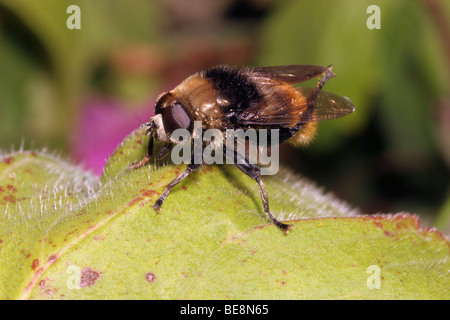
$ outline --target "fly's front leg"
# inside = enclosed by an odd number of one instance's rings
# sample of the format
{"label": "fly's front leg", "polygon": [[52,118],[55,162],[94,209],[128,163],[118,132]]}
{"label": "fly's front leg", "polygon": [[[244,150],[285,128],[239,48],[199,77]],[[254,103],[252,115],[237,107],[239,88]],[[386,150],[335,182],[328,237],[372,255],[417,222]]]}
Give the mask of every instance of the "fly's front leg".
{"label": "fly's front leg", "polygon": [[[245,156],[243,165],[236,162],[238,156],[236,151],[234,151],[234,156],[235,166],[239,168],[243,172],[257,182],[259,187],[264,210],[269,217],[275,225],[284,231],[284,233],[289,233],[289,230],[294,226],[287,224],[283,223],[276,219],[274,215],[271,212],[269,208],[268,197],[263,183],[261,179],[260,168],[253,164],[250,164],[248,159]],[[226,148],[224,148],[225,152],[226,155]]]}
{"label": "fly's front leg", "polygon": [[143,129],[144,125],[151,127],[149,128],[152,128],[147,130],[146,135],[150,133],[149,140],[147,146],[147,153],[145,157],[138,163],[130,165],[129,169],[130,171],[136,169],[140,168],[147,164],[150,160],[152,156],[153,150],[153,141],[154,139],[152,130],[153,128],[151,123],[146,123],[141,126]]}
{"label": "fly's front leg", "polygon": [[144,157],[140,162],[130,165],[129,170],[131,171],[142,167],[148,163],[149,163],[151,157],[147,155],[147,156]]}

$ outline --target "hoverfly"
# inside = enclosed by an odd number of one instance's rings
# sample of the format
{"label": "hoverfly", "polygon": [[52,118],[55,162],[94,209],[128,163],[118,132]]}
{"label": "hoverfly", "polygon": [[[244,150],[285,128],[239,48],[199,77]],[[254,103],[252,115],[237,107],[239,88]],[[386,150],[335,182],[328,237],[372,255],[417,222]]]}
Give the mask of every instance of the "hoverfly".
{"label": "hoverfly", "polygon": [[[287,66],[248,68],[239,69],[227,66],[219,66],[193,74],[172,90],[161,95],[157,101],[154,115],[149,122],[142,124],[141,128],[147,128],[146,133],[149,137],[147,156],[138,163],[131,166],[131,168],[138,168],[148,163],[152,155],[154,138],[164,145],[156,158],[161,159],[169,153],[174,145],[180,141],[171,137],[175,130],[183,129],[193,136],[194,121],[201,121],[203,130],[214,128],[225,132],[230,129],[252,129],[257,130],[266,129],[269,133],[273,130],[278,130],[279,143],[286,141],[295,146],[301,146],[309,143],[314,136],[319,121],[342,117],[355,111],[354,104],[348,98],[321,90],[324,84],[335,75],[332,71],[332,66],[326,67],[311,65],[291,65]],[[245,160],[235,164],[239,169],[258,183],[263,204],[264,210],[273,223],[287,233],[292,226],[276,219],[269,209],[267,193],[261,179],[261,168],[248,160],[247,155],[240,154],[233,149],[231,154],[236,158],[240,156]],[[199,169],[205,163],[195,163],[193,153],[191,161],[184,172],[178,175],[166,188],[152,207],[158,212],[172,189],[192,172]],[[301,88],[292,86],[315,77],[320,77],[315,88]],[[220,147],[227,148],[223,142]]]}

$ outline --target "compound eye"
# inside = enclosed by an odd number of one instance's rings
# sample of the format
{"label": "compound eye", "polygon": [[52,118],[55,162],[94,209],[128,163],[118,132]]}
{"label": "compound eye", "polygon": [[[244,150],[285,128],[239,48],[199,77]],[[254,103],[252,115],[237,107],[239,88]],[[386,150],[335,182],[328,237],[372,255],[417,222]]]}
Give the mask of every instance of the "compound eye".
{"label": "compound eye", "polygon": [[186,129],[192,132],[193,122],[190,114],[187,110],[184,105],[177,101],[174,102],[174,103],[167,107],[162,110],[162,118],[165,129],[167,133],[171,133],[177,129]]}

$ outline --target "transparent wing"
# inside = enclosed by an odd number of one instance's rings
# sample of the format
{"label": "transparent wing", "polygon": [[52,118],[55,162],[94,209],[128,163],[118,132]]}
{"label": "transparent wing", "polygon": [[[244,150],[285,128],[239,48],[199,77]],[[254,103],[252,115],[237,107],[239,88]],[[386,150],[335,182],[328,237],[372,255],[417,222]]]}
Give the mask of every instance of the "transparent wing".
{"label": "transparent wing", "polygon": [[[307,121],[320,121],[338,118],[345,116],[351,113],[355,110],[355,105],[349,98],[325,91],[321,91],[317,97],[312,111]],[[306,96],[309,96],[313,90],[313,88],[297,88],[301,92]]]}
{"label": "transparent wing", "polygon": [[[292,106],[292,102],[288,95],[284,96],[280,95],[275,97],[276,101],[271,101],[266,107],[262,106],[254,110],[250,110],[246,113],[242,114],[241,121],[242,125],[262,125],[271,126],[278,125],[285,126],[300,123],[306,123],[311,121],[315,122],[343,117],[353,112],[355,107],[352,101],[346,97],[325,91],[321,91],[318,95],[315,103],[313,109],[308,109],[307,99],[296,105]],[[312,88],[293,88],[293,90],[298,90],[307,98],[314,89]]]}
{"label": "transparent wing", "polygon": [[262,67],[257,68],[253,68],[247,69],[250,77],[257,81],[264,81],[264,79],[267,79],[285,82],[290,84],[294,84],[302,82],[318,76],[327,69],[321,66],[309,65],[288,65],[286,66]]}

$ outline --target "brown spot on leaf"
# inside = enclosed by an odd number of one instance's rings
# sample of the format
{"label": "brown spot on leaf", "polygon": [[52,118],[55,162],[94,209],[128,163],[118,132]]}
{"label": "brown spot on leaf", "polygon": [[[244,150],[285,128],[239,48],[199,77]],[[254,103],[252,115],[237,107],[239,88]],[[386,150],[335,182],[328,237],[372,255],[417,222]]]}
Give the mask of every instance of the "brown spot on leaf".
{"label": "brown spot on leaf", "polygon": [[102,274],[98,271],[96,271],[88,267],[81,270],[80,287],[91,287],[100,276]]}
{"label": "brown spot on leaf", "polygon": [[4,163],[9,165],[10,164],[14,161],[14,158],[10,156],[11,157],[8,157],[4,159],[3,160]]}
{"label": "brown spot on leaf", "polygon": [[33,261],[31,266],[34,271],[39,265],[39,261],[40,260],[37,259],[33,260]]}
{"label": "brown spot on leaf", "polygon": [[104,240],[104,235],[97,235],[92,238],[95,240],[100,240],[100,241]]}
{"label": "brown spot on leaf", "polygon": [[75,229],[72,231],[68,232],[68,235],[72,234],[78,231],[79,230]]}
{"label": "brown spot on leaf", "polygon": [[50,264],[52,264],[56,262],[57,258],[58,257],[54,255],[50,255],[47,260]]}
{"label": "brown spot on leaf", "polygon": [[16,201],[16,197],[13,195],[6,195],[8,196],[4,196],[3,198],[6,202],[15,203]]}
{"label": "brown spot on leaf", "polygon": [[384,231],[384,235],[391,237],[395,237],[396,236],[392,233],[386,230]]}
{"label": "brown spot on leaf", "polygon": [[154,190],[153,190],[149,189],[151,190],[147,190],[141,194],[143,195],[141,196],[149,197],[153,197],[157,195],[159,195],[159,193]]}
{"label": "brown spot on leaf", "polygon": [[138,202],[139,201],[143,199],[140,197],[138,197],[136,198],[131,201],[127,203],[127,206],[131,206]]}
{"label": "brown spot on leaf", "polygon": [[379,228],[383,228],[383,224],[379,221],[374,221],[374,223],[373,221],[374,225],[378,227]]}
{"label": "brown spot on leaf", "polygon": [[154,274],[150,272],[146,274],[146,279],[148,282],[152,282],[155,281],[155,277],[156,278]]}
{"label": "brown spot on leaf", "polygon": [[45,289],[44,288],[46,284],[46,280],[41,280],[39,283],[39,286],[41,289]]}

